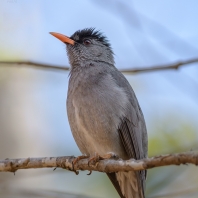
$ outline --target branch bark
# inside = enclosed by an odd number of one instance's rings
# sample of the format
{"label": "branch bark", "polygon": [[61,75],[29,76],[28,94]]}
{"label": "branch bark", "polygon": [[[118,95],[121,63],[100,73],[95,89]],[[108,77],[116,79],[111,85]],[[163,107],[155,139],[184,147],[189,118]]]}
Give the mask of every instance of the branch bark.
{"label": "branch bark", "polygon": [[[133,73],[150,72],[164,70],[168,70],[172,69],[176,70],[180,68],[181,66],[185,66],[189,64],[198,62],[198,58],[193,58],[195,59],[190,59],[188,60],[175,63],[171,64],[154,66],[152,67],[136,68],[128,69],[124,69],[120,70],[121,72],[126,73]],[[50,69],[64,71],[68,71],[70,68],[68,66],[64,67],[62,66],[45,64],[41,63],[26,61],[0,61],[1,66],[2,65],[15,66],[22,66],[35,68],[40,69]]]}
{"label": "branch bark", "polygon": [[[189,152],[173,154],[170,154],[157,156],[150,158],[139,160],[130,159],[130,160],[115,159],[101,160],[95,165],[88,166],[88,159],[84,159],[79,161],[75,166],[75,170],[84,170],[104,172],[108,173],[112,172],[138,170],[150,169],[156,167],[172,165],[191,164],[198,165],[198,152],[194,152]],[[0,160],[0,172],[15,172],[20,169],[44,168],[61,168],[69,170],[73,170],[72,167],[72,161],[76,158],[73,156],[65,156],[61,157],[50,157],[32,158],[10,159]]]}

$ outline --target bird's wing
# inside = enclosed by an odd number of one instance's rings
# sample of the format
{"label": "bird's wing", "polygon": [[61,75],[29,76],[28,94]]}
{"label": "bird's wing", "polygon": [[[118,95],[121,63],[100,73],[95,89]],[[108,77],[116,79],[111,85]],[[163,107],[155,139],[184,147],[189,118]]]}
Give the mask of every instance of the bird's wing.
{"label": "bird's wing", "polygon": [[[143,143],[144,145],[143,136],[145,135],[144,131],[142,131],[146,129],[144,121],[144,119],[141,114],[141,109],[139,109],[139,104],[137,104],[137,109],[134,108],[134,104],[130,104],[128,108],[127,107],[127,112],[126,114],[121,120],[120,124],[118,128],[118,132],[122,141],[123,145],[124,148],[129,158],[140,159],[144,158],[146,154],[145,155],[144,149]],[[141,198],[141,192],[144,198],[145,181],[146,177],[146,170],[142,170],[144,171],[139,171],[135,172],[134,176],[135,176],[137,180],[138,190],[139,193]]]}
{"label": "bird's wing", "polygon": [[[144,157],[144,153],[142,150],[142,141],[137,133],[139,132],[140,134],[139,128],[138,126],[134,126],[134,124],[129,120],[125,117],[121,120],[121,122],[118,129],[119,134],[123,144],[123,146],[129,158],[140,159]],[[136,171],[135,173],[131,173],[132,176],[137,179],[130,181],[126,181],[125,178],[129,180],[131,179],[130,175],[130,171],[127,175],[122,175],[122,172],[118,177],[117,173],[109,173],[107,174],[120,196],[122,198],[128,198],[127,194],[126,197],[124,196],[122,190],[123,190],[123,186],[120,185],[119,182],[122,181],[126,190],[126,194],[128,190],[129,192],[128,194],[135,193],[133,188],[137,183],[138,189],[139,190],[135,192],[140,194],[136,196],[139,197],[144,197],[145,182],[146,176],[146,170],[142,170],[144,171]],[[131,184],[134,182],[134,185]],[[135,194],[134,197],[136,197]]]}
{"label": "bird's wing", "polygon": [[[136,125],[135,127],[132,122],[126,118],[123,118],[119,127],[118,131],[123,144],[125,150],[129,158],[140,159],[144,157],[142,149],[141,139],[139,139],[139,134],[137,133],[141,133]],[[139,189],[143,189],[141,190],[144,191],[145,185],[146,174],[146,170],[142,170],[144,171],[137,171],[137,175],[138,185]]]}
{"label": "bird's wing", "polygon": [[[122,87],[127,95],[128,96],[129,104],[126,111],[124,116],[120,118],[120,123],[118,127],[118,132],[122,141],[123,145],[124,148],[129,158],[140,159],[147,157],[147,134],[146,127],[143,115],[135,94],[130,85],[124,76],[118,71],[113,70],[115,71],[112,71],[112,76],[119,87]],[[146,170],[142,170],[144,171],[137,171],[137,175],[138,185],[140,189],[144,192],[146,175]]]}

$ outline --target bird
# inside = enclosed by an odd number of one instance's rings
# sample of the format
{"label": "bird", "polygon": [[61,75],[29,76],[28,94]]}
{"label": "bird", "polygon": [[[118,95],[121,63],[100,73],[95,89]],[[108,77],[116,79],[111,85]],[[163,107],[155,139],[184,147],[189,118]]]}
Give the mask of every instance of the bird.
{"label": "bird", "polygon": [[[66,49],[69,61],[71,67],[69,77],[68,93],[66,102],[68,119],[72,133],[78,147],[83,155],[95,157],[97,153],[101,160],[114,156],[127,160],[132,158],[137,160],[147,158],[148,144],[147,131],[144,117],[136,96],[131,86],[123,74],[115,67],[114,54],[110,43],[106,36],[100,31],[93,28],[86,28],[77,31],[69,37],[59,33],[53,32],[49,33],[54,36],[66,44]],[[109,173],[107,175],[111,181],[121,198],[145,198],[146,169],[141,171],[136,171]]]}

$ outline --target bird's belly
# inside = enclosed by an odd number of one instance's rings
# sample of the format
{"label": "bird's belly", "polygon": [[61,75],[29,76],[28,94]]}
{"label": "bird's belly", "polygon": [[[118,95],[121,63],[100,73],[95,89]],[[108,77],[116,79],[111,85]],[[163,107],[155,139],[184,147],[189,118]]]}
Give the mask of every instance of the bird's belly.
{"label": "bird's belly", "polygon": [[[122,158],[125,158],[126,153],[122,147],[118,134],[107,134],[107,133],[104,128],[104,130],[99,132],[97,131],[94,132],[88,129],[87,129],[81,125],[79,126],[82,128],[78,131],[77,138],[75,138],[77,144],[82,153],[88,155],[92,156],[96,154],[94,153],[98,153],[100,155],[104,155],[108,153],[113,153],[117,155]],[[80,140],[79,138],[80,136]]]}
{"label": "bird's belly", "polygon": [[[119,122],[119,117],[116,117],[110,110],[104,109],[108,112],[104,112],[100,110],[102,109],[98,109],[97,113],[96,113],[96,109],[90,109],[86,106],[87,107],[83,106],[80,107],[74,104],[73,103],[74,109],[73,119],[76,127],[76,130],[72,131],[75,140],[78,146],[82,153],[88,155],[93,156],[96,152],[100,155],[104,155],[111,152],[115,154],[124,159],[127,158],[126,154],[117,130],[117,126]],[[105,114],[105,116],[102,115]]]}

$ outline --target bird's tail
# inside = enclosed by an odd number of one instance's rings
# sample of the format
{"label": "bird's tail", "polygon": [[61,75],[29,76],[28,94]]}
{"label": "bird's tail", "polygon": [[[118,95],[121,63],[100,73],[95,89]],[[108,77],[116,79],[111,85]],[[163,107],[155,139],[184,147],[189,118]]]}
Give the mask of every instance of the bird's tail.
{"label": "bird's tail", "polygon": [[141,183],[140,175],[138,171],[132,171],[128,172],[117,172],[116,175],[117,180],[119,184],[120,189],[124,198],[144,198],[144,188]]}

